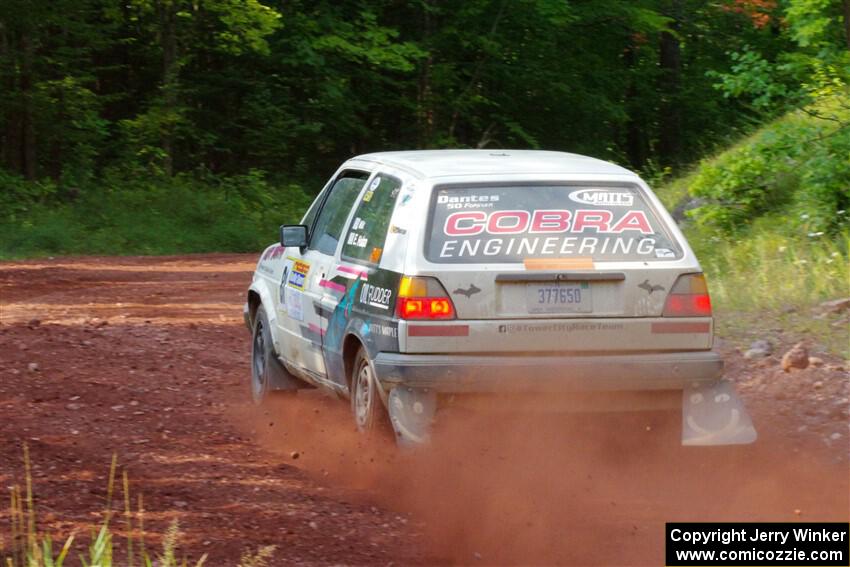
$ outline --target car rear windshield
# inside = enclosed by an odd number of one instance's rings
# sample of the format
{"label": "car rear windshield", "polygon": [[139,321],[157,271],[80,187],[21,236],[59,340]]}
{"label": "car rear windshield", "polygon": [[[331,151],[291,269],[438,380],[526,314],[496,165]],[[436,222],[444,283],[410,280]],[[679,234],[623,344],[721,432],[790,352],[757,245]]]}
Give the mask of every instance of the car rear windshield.
{"label": "car rear windshield", "polygon": [[672,260],[682,257],[682,251],[644,197],[640,189],[633,185],[523,185],[519,186],[439,186],[435,188],[430,219],[430,237],[425,245],[426,259],[436,263],[515,263],[530,259],[591,258],[596,261]]}

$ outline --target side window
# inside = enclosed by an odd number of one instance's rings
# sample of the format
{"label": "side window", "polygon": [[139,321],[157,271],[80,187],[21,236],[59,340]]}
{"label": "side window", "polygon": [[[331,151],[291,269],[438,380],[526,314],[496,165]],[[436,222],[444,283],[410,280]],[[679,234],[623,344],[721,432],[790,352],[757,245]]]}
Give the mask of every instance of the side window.
{"label": "side window", "polygon": [[369,187],[362,197],[350,226],[342,251],[342,256],[346,258],[373,263],[379,263],[382,254],[389,224],[397,197],[402,184],[400,180],[386,175],[378,174],[370,183]]}
{"label": "side window", "polygon": [[359,193],[369,176],[367,172],[353,171],[344,171],[336,179],[320,211],[311,236],[309,247],[327,255],[334,255],[347,217]]}

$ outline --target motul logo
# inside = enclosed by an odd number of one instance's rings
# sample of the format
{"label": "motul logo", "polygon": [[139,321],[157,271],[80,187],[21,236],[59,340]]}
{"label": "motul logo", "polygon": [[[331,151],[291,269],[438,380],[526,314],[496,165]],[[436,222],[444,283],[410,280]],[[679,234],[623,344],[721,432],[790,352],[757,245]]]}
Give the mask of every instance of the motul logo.
{"label": "motul logo", "polygon": [[532,234],[563,233],[582,233],[591,229],[597,233],[619,234],[631,230],[650,235],[654,232],[645,213],[640,210],[629,210],[615,220],[613,212],[606,210],[578,210],[574,212],[568,210],[552,209],[542,209],[533,211],[513,210],[489,212],[479,211],[457,212],[451,214],[447,217],[444,228],[444,233],[449,236],[473,236],[483,233],[506,235],[528,233]]}
{"label": "motul logo", "polygon": [[570,193],[569,198],[574,201],[582,204],[604,206],[632,206],[634,201],[634,194],[627,192],[621,192],[591,189],[582,189]]}

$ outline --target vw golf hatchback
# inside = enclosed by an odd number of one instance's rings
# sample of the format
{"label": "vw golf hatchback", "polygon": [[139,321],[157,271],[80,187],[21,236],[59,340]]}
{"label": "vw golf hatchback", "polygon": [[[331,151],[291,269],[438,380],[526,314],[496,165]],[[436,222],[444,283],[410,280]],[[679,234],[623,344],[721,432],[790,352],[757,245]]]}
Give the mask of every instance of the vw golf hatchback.
{"label": "vw golf hatchback", "polygon": [[681,232],[648,186],[634,173],[611,163],[568,153],[536,151],[439,150],[367,154],[345,161],[319,194],[299,225],[281,226],[280,241],[262,252],[244,306],[245,321],[253,335],[251,391],[258,403],[277,390],[322,386],[349,400],[359,429],[369,431],[388,421],[400,443],[426,441],[432,420],[448,397],[499,392],[514,395],[530,393],[552,397],[579,392],[682,392],[684,442],[690,444],[747,443],[756,437],[749,418],[731,386],[722,380],[722,360],[712,349],[713,325],[711,302],[701,267]]}

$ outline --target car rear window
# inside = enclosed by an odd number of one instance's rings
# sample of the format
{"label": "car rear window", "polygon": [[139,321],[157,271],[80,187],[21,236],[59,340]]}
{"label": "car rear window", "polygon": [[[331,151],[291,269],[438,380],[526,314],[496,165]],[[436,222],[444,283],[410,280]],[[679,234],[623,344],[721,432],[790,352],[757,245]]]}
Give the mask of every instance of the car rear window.
{"label": "car rear window", "polygon": [[437,186],[434,191],[430,221],[430,237],[425,245],[426,259],[436,263],[512,263],[534,258],[550,259],[584,257],[599,261],[670,260],[682,257],[682,251],[644,197],[640,189],[633,185],[521,185],[517,186]]}

